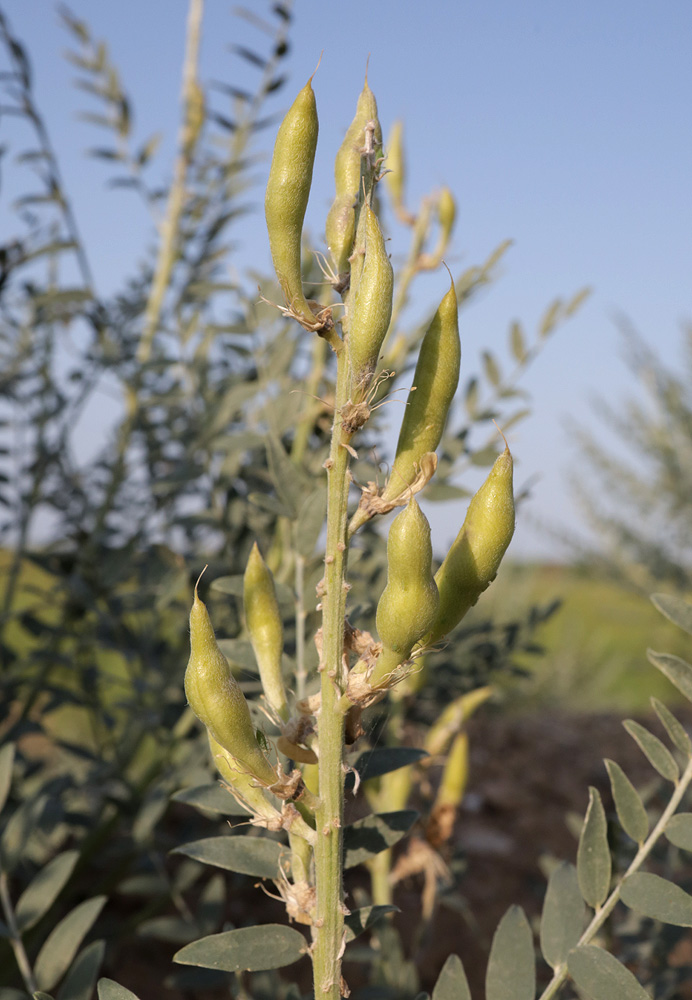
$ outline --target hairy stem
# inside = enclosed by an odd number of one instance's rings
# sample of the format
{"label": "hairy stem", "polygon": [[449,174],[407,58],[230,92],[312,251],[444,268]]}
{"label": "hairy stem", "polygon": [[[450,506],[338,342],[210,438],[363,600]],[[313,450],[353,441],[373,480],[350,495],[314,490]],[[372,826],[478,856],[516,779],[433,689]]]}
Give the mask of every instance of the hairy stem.
{"label": "hairy stem", "polygon": [[[589,944],[611,914],[620,897],[624,881],[639,869],[652,850],[680,803],[692,779],[692,760],[691,758],[676,786],[669,802],[652,831],[643,843],[629,866],[603,905],[595,914],[579,940],[578,947]],[[557,995],[568,976],[567,964],[563,963],[555,968],[553,977],[538,1000],[550,1000]]]}
{"label": "hairy stem", "polygon": [[344,717],[338,707],[344,684],[343,650],[346,597],[345,575],[347,556],[347,505],[349,484],[347,439],[342,428],[341,408],[346,399],[348,384],[348,365],[346,351],[342,348],[338,353],[336,400],[330,455],[326,463],[328,479],[327,533],[323,606],[323,623],[321,671],[321,705],[319,717],[319,790],[320,806],[316,813],[317,841],[315,852],[317,900],[313,962],[316,997],[328,1000],[338,1000],[341,995],[341,954],[344,938],[342,863],[342,830],[344,787],[343,760]]}

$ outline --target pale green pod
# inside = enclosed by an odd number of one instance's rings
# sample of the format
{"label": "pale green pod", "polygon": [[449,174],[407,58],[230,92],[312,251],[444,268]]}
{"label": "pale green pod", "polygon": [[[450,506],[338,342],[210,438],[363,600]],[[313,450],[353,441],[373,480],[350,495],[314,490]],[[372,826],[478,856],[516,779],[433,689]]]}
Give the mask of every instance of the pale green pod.
{"label": "pale green pod", "polygon": [[288,307],[295,313],[313,323],[315,318],[303,292],[301,266],[301,246],[303,225],[311,184],[318,133],[318,121],[315,98],[311,83],[312,77],[299,93],[284,119],[277,134],[265,197],[265,214],[273,264]]}
{"label": "pale green pod", "polygon": [[271,572],[262,557],[256,542],[250,553],[244,576],[243,591],[244,609],[247,628],[258,666],[264,694],[269,704],[284,722],[289,714],[286,693],[282,674],[283,628]]}
{"label": "pale green pod", "polygon": [[432,575],[432,549],[429,523],[413,498],[392,523],[388,536],[387,553],[388,579],[377,608],[376,621],[377,631],[385,649],[376,667],[374,681],[379,680],[386,666],[391,669],[408,658],[414,645],[428,632],[437,614],[439,602],[437,587]]}
{"label": "pale green pod", "polygon": [[216,742],[234,758],[238,767],[268,786],[277,782],[276,772],[258,744],[247,702],[226,658],[218,646],[209,614],[196,589],[190,616],[191,652],[185,674],[185,692],[190,706]]}
{"label": "pale green pod", "polygon": [[354,195],[348,193],[337,195],[329,211],[325,225],[325,233],[326,241],[337,275],[347,272],[349,268],[349,258],[352,252],[355,233],[355,218]]}
{"label": "pale green pod", "polygon": [[425,639],[425,644],[436,642],[450,632],[461,620],[495,578],[501,561],[513,535],[515,524],[515,515],[513,491],[513,462],[508,446],[496,460],[487,479],[472,499],[462,527],[435,577],[440,597],[439,610],[431,630]]}
{"label": "pale green pod", "polygon": [[461,354],[458,323],[458,308],[454,282],[443,298],[423,339],[415,372],[412,389],[409,393],[391,473],[382,495],[383,499],[390,500],[400,495],[415,478],[423,455],[436,449],[441,439],[451,403],[458,385]]}
{"label": "pale green pod", "polygon": [[434,810],[447,806],[458,807],[462,801],[468,781],[469,769],[469,742],[467,733],[463,730],[455,736],[448,753],[438,791],[436,796]]}
{"label": "pale green pod", "polygon": [[347,345],[351,369],[351,400],[357,403],[362,399],[375,372],[381,348],[391,320],[393,289],[393,269],[386,250],[385,243],[376,215],[369,206],[364,205],[365,254],[359,282],[354,295],[348,329]]}
{"label": "pale green pod", "polygon": [[385,164],[386,172],[384,176],[395,208],[403,207],[406,176],[405,175],[405,162],[403,144],[403,123],[399,120],[394,123],[391,130],[387,147],[387,154]]}
{"label": "pale green pod", "polygon": [[456,218],[456,202],[452,193],[448,187],[443,187],[440,192],[437,209],[441,232],[441,238],[440,242],[447,246],[453,230]]}
{"label": "pale green pod", "polygon": [[375,122],[374,143],[377,150],[381,147],[382,139],[375,98],[366,80],[358,99],[356,113],[335,158],[335,198],[326,220],[326,240],[337,274],[348,271],[348,259],[352,251],[355,232],[355,207],[361,181],[361,158],[365,145],[365,127],[370,122]]}
{"label": "pale green pod", "polygon": [[220,774],[241,803],[247,806],[255,816],[260,817],[268,822],[277,824],[281,817],[279,812],[269,800],[263,788],[257,784],[256,780],[244,770],[240,768],[232,756],[208,733],[211,756]]}

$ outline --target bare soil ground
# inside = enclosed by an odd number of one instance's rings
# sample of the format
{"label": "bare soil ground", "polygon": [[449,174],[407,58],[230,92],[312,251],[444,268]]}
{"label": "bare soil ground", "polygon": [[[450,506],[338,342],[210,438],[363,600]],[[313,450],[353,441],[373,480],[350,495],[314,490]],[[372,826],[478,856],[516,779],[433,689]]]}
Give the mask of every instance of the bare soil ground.
{"label": "bare soil ground", "polygon": [[[474,998],[483,999],[485,967],[494,929],[510,904],[520,904],[537,929],[546,882],[540,862],[547,857],[575,862],[578,841],[566,822],[569,812],[583,818],[590,784],[598,788],[609,813],[614,814],[603,757],[613,758],[623,767],[638,789],[655,786],[658,777],[615,716],[574,714],[509,716],[486,713],[469,723],[471,747],[470,783],[444,860],[461,871],[455,890],[439,896],[431,921],[424,927],[421,922],[421,877],[402,880],[394,897],[402,912],[395,919],[409,956],[417,962],[422,988],[430,990],[449,952],[462,956]],[[170,973],[171,949],[149,941],[139,954],[131,951],[118,977],[144,1000],[157,996],[156,986]],[[233,895],[227,919],[239,924],[247,923],[250,911],[258,922],[285,920],[281,905],[263,897],[248,881],[247,890]],[[656,994],[670,1000],[692,1000],[692,931],[681,931],[674,949],[662,959],[672,967],[690,968],[690,979]],[[306,992],[310,987],[307,961],[286,971]],[[355,995],[364,982],[356,965],[348,964],[347,977]],[[226,990],[195,991],[193,1000],[214,1000],[229,997]],[[169,993],[172,1000],[187,1000],[193,993]],[[660,733],[656,721],[642,720]],[[646,980],[648,970],[635,969]]]}

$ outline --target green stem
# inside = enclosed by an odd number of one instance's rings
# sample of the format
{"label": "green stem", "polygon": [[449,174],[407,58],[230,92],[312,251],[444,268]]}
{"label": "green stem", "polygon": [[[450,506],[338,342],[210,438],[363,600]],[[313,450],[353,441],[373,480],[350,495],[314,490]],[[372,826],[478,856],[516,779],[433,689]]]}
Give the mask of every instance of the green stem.
{"label": "green stem", "polygon": [[[677,784],[669,802],[655,826],[640,848],[626,871],[619,881],[602,907],[598,909],[579,941],[577,947],[589,944],[607,920],[620,898],[622,887],[627,877],[637,871],[651,852],[680,803],[692,779],[692,758]],[[562,963],[555,968],[552,979],[538,1000],[549,1000],[556,996],[568,976],[567,963]]]}
{"label": "green stem", "polygon": [[341,408],[347,397],[348,381],[348,364],[345,350],[338,351],[335,411],[329,459],[326,463],[328,480],[327,532],[323,605],[323,625],[321,670],[321,704],[319,716],[319,807],[316,814],[317,839],[315,855],[317,897],[313,962],[316,999],[339,1000],[341,993],[341,955],[344,939],[344,916],[342,870],[342,832],[344,787],[343,760],[344,716],[337,707],[345,684],[343,660],[346,591],[345,576],[347,557],[346,533],[349,480],[348,468],[349,454],[344,445],[348,443],[341,426]]}
{"label": "green stem", "polygon": [[306,659],[305,625],[307,614],[305,603],[304,583],[305,559],[300,553],[296,553],[295,562],[295,615],[296,637],[296,668],[295,672],[296,690],[296,697],[299,701],[305,699],[307,678]]}
{"label": "green stem", "polygon": [[21,935],[18,928],[9,892],[6,872],[1,872],[0,877],[0,900],[10,934],[10,944],[27,991],[31,994],[39,990],[34,973],[25,950]]}

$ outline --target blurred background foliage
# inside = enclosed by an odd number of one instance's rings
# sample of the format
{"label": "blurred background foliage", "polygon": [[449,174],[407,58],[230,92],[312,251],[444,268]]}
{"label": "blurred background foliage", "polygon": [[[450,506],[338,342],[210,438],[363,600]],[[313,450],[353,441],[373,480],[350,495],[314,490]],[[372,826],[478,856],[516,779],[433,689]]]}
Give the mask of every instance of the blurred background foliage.
{"label": "blurred background foliage", "polygon": [[[243,920],[244,877],[214,874],[193,860],[167,857],[174,845],[227,828],[218,813],[193,810],[170,796],[213,781],[205,742],[185,704],[181,679],[188,654],[187,618],[192,585],[203,566],[212,616],[248,695],[259,691],[237,597],[249,549],[256,539],[275,573],[285,619],[288,675],[308,692],[317,659],[311,639],[319,623],[314,594],[321,571],[319,527],[324,498],[322,483],[334,372],[327,345],[278,314],[279,290],[266,275],[240,265],[239,220],[251,209],[267,126],[266,99],[283,89],[291,26],[290,4],[263,4],[264,48],[235,50],[228,77],[205,92],[198,81],[194,0],[190,6],[180,136],[166,187],[151,180],[160,137],[134,142],[132,124],[137,106],[103,42],[65,8],[61,13],[77,82],[75,106],[96,130],[90,155],[109,171],[108,198],[137,198],[152,220],[152,245],[132,248],[133,271],[115,295],[98,296],[92,264],[106,245],[85,246],[32,83],[30,53],[0,12],[3,170],[15,172],[25,193],[12,204],[13,227],[0,244],[0,391],[2,607],[0,733],[3,743],[0,886],[5,924],[0,929],[0,998],[25,997],[27,961],[34,986],[66,1000],[88,999],[99,969],[120,970],[126,958],[136,966],[144,994],[179,996],[229,980],[200,969],[169,970],[170,954],[180,944]],[[419,745],[451,701],[492,683],[501,703],[584,707],[639,707],[645,700],[638,679],[644,648],[665,626],[653,612],[649,623],[632,595],[584,568],[509,566],[447,647],[436,654],[392,706],[372,712],[363,746],[401,739]],[[598,525],[611,533],[619,569],[643,587],[650,578],[686,589],[685,473],[691,424],[687,385],[638,345],[635,368],[656,409],[655,419],[644,402],[607,416],[655,465],[654,479],[623,472],[585,437],[584,458],[603,470],[608,495],[623,487],[633,518],[598,515]],[[580,292],[550,304],[532,337],[512,323],[504,359],[485,351],[482,371],[467,377],[444,440],[431,499],[465,506],[464,469],[492,464],[499,444],[493,420],[506,432],[530,410],[520,376],[585,296]],[[385,541],[370,523],[353,554],[351,620],[370,628],[385,572]],[[418,208],[411,206],[412,249],[402,274],[405,299],[438,236],[435,193]],[[426,322],[409,329],[399,315],[385,358],[406,385]],[[387,458],[378,410],[361,438],[355,478],[363,484],[377,477],[378,461]],[[461,307],[493,282],[508,243],[455,278]],[[426,773],[408,771],[408,787],[390,787],[393,798],[414,795],[425,814],[436,801]],[[84,454],[79,426],[99,421],[104,406],[118,414],[97,451]],[[656,523],[671,527],[660,540],[639,519],[657,495]],[[463,711],[437,750],[442,762],[466,721]],[[257,977],[253,996],[280,995],[274,979]],[[324,278],[307,247],[304,272],[320,289]],[[144,949],[167,969],[164,983],[145,968]],[[397,996],[413,995],[420,984],[411,969]],[[679,641],[675,632],[658,644],[674,651]]]}

